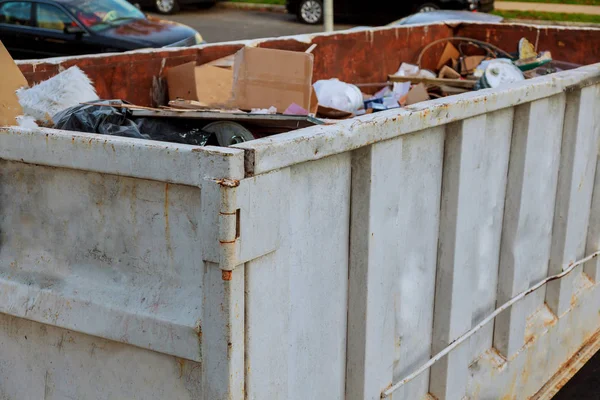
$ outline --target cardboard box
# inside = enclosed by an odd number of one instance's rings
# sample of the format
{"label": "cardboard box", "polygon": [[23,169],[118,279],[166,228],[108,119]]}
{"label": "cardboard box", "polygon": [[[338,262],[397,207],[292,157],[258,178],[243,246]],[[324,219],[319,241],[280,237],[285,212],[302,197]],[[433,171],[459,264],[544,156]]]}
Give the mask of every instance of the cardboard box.
{"label": "cardboard box", "polygon": [[309,53],[249,47],[244,47],[235,56],[233,86],[233,102],[236,107],[245,110],[256,108],[268,108],[272,106],[276,107],[279,112],[284,112],[293,102],[307,110],[311,110],[312,77],[313,73],[313,55]]}
{"label": "cardboard box", "polygon": [[3,71],[0,75],[0,126],[17,125],[16,117],[24,114],[18,99],[16,92],[20,88],[28,86],[28,82],[2,43],[0,41],[0,71]]}
{"label": "cardboard box", "polygon": [[169,97],[170,100],[182,99],[195,101],[208,108],[212,108],[227,107],[231,99],[232,95],[233,71],[230,69],[209,65],[196,66],[195,61],[175,67],[171,68],[167,71],[167,78]]}

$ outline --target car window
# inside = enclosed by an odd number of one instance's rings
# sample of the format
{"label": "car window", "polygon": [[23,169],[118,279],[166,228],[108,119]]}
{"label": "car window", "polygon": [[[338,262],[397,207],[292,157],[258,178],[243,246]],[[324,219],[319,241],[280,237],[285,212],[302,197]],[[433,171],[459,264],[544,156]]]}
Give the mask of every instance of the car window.
{"label": "car window", "polygon": [[15,25],[32,26],[31,12],[32,8],[32,3],[28,2],[8,2],[0,4],[0,23]]}
{"label": "car window", "polygon": [[73,19],[67,15],[64,11],[57,7],[49,4],[42,3],[38,3],[36,13],[36,26],[39,28],[54,30],[63,32],[66,26],[70,26],[74,24]]}
{"label": "car window", "polygon": [[138,9],[129,2],[125,0],[64,0],[63,4],[83,25],[94,31],[98,31],[112,27],[118,26],[132,20],[145,19],[145,15]]}

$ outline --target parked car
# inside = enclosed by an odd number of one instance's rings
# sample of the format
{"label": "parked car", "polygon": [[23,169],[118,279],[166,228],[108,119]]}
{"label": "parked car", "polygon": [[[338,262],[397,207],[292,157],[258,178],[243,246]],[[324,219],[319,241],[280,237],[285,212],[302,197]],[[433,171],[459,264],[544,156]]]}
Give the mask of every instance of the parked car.
{"label": "parked car", "polygon": [[14,58],[23,59],[124,51],[142,48],[173,47],[181,47],[203,43],[201,35],[190,27],[173,22],[147,17],[137,8],[125,0],[0,0],[0,39]]}
{"label": "parked car", "polygon": [[196,4],[208,7],[212,6],[216,4],[216,0],[130,0],[133,4],[137,4],[141,7],[152,7],[160,13],[165,14],[171,14],[175,13],[180,10],[181,5]]}
{"label": "parked car", "polygon": [[388,24],[389,26],[400,25],[404,25],[427,24],[447,21],[466,22],[479,22],[498,23],[503,21],[503,17],[496,15],[479,12],[448,10],[436,10],[436,11],[417,13],[403,18]]}
{"label": "parked car", "polygon": [[[476,10],[486,12],[493,10],[493,6],[494,0],[410,0],[406,2],[399,1],[378,3],[371,5],[359,0],[334,0],[334,16],[344,18],[357,18],[388,22],[414,13],[434,11],[439,9],[450,10]],[[287,12],[296,15],[300,21],[309,24],[317,24],[322,23],[324,11],[323,4],[323,0],[286,0]]]}

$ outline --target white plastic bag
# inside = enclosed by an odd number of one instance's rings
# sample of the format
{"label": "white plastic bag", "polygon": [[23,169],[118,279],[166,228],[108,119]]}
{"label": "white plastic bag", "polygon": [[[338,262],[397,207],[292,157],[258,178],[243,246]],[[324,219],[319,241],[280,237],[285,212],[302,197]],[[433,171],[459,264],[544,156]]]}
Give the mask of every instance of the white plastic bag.
{"label": "white plastic bag", "polygon": [[362,93],[358,87],[354,85],[345,83],[334,78],[327,80],[321,80],[314,83],[314,88],[316,92],[318,101],[320,105],[343,111],[354,113],[360,109],[364,108],[363,97]]}

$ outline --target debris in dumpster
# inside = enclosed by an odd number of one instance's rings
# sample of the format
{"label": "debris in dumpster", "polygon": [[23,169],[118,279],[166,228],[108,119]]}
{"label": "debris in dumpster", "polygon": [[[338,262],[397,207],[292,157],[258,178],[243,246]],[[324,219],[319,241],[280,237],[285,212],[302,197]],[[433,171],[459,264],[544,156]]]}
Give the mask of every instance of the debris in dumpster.
{"label": "debris in dumpster", "polygon": [[519,60],[526,60],[531,59],[537,57],[537,53],[533,44],[525,38],[521,38],[518,44],[518,48]]}
{"label": "debris in dumpster", "polygon": [[24,115],[32,117],[39,124],[45,126],[53,126],[52,116],[65,109],[76,106],[83,102],[97,101],[98,97],[96,91],[91,81],[88,77],[79,67],[74,66],[30,88],[22,88],[16,91],[20,103],[23,108]]}
{"label": "debris in dumpster", "polygon": [[426,101],[430,99],[430,97],[423,83],[419,83],[411,88],[411,89],[407,94],[401,101],[401,104],[409,106],[410,105],[415,104],[419,102]]}
{"label": "debris in dumpster", "polygon": [[23,111],[16,94],[17,89],[29,86],[27,81],[14,61],[2,43],[0,41],[0,69],[2,72],[0,75],[0,126],[25,124],[25,126],[29,126],[31,121],[25,120],[21,118],[16,119],[23,114]]}
{"label": "debris in dumpster", "polygon": [[483,75],[479,80],[475,89],[492,88],[496,88],[508,84],[524,80],[525,78],[522,71],[509,60],[505,59],[495,59],[497,60],[490,61]]}
{"label": "debris in dumpster", "polygon": [[336,78],[325,80],[319,80],[313,84],[317,97],[319,105],[328,108],[351,113],[354,113],[363,107],[363,95],[360,89],[354,85],[342,82]]}
{"label": "debris in dumpster", "polygon": [[440,69],[450,61],[454,60],[458,60],[459,56],[460,58],[460,54],[453,44],[449,42],[448,42],[445,47],[441,56],[438,62],[437,67],[438,71]]}
{"label": "debris in dumpster", "polygon": [[236,112],[232,113],[198,110],[186,110],[182,111],[178,110],[160,109],[136,109],[134,108],[130,110],[133,117],[138,118],[143,117],[184,119],[210,121],[233,121],[242,123],[246,126],[258,127],[273,132],[278,133],[310,126],[324,124],[322,120],[309,116],[286,115],[280,114],[254,114],[242,112],[243,113]]}
{"label": "debris in dumpster", "polygon": [[285,115],[307,115],[309,114],[308,110],[305,109],[295,103],[293,103],[282,113]]}
{"label": "debris in dumpster", "polygon": [[477,81],[469,79],[457,79],[435,78],[408,77],[390,75],[389,78],[390,82],[410,82],[414,84],[418,84],[421,83],[431,85],[446,85],[459,87],[466,88],[473,88]]}
{"label": "debris in dumpster", "polygon": [[251,132],[238,123],[229,121],[216,121],[204,126],[203,130],[207,132],[212,133],[215,135],[219,145],[225,147],[255,139]]}
{"label": "debris in dumpster", "polygon": [[120,107],[123,103],[118,100],[104,100],[99,104],[82,104],[62,111],[53,116],[54,128],[58,129],[143,139],[164,141],[201,146],[206,145],[212,135],[196,127],[192,124],[180,121],[166,121],[158,119],[142,118],[134,118],[129,109]]}
{"label": "debris in dumpster", "polygon": [[536,57],[530,59],[520,60],[515,61],[515,65],[518,66],[521,71],[527,71],[541,66],[549,63],[552,61],[552,57],[550,51],[546,51],[541,53]]}
{"label": "debris in dumpster", "polygon": [[277,108],[273,106],[270,107],[266,109],[256,108],[254,108],[250,110],[250,114],[261,114],[265,115],[270,114],[270,115],[275,114],[277,114]]}
{"label": "debris in dumpster", "polygon": [[354,116],[355,114],[351,112],[344,111],[328,107],[322,105],[318,105],[316,116],[320,118],[331,119],[346,119]]}
{"label": "debris in dumpster", "polygon": [[313,63],[314,55],[309,53],[249,47],[244,47],[236,53],[234,65],[233,84],[233,105],[243,110],[250,110],[256,108],[266,109],[273,106],[279,110],[284,110],[294,102],[305,109],[309,110],[311,106]]}
{"label": "debris in dumpster", "polygon": [[195,62],[191,62],[176,67],[170,68],[167,72],[167,78],[169,97],[171,101],[179,99],[194,101],[199,107],[210,108],[228,108],[232,95],[233,73],[231,69],[208,65],[197,66]]}
{"label": "debris in dumpster", "polygon": [[444,65],[441,69],[438,75],[438,78],[445,79],[460,79],[461,75],[456,71],[452,68]]}
{"label": "debris in dumpster", "polygon": [[488,58],[485,56],[469,56],[461,58],[460,70],[462,75],[467,75],[473,72],[483,61]]}

